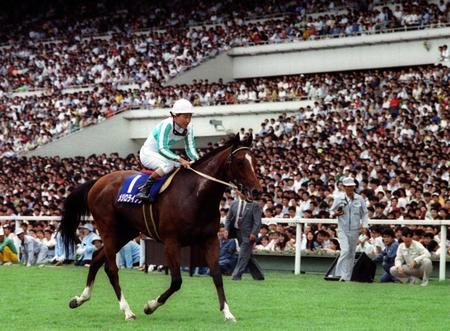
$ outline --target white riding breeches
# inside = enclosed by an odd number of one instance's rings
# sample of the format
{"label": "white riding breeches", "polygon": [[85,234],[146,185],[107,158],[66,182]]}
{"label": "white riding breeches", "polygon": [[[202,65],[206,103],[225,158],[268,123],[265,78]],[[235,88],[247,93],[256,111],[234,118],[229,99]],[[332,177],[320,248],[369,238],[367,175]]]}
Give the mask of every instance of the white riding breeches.
{"label": "white riding breeches", "polygon": [[160,154],[155,152],[141,149],[140,152],[140,160],[143,166],[148,169],[155,170],[160,169],[165,174],[159,174],[162,175],[166,174],[170,172],[175,168],[181,164],[179,162],[170,160],[166,158]]}

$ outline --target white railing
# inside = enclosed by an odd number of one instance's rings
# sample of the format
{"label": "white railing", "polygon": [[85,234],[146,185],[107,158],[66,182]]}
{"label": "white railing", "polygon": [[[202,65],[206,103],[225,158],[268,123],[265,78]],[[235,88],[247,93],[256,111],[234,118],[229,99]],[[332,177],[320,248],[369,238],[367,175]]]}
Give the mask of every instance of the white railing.
{"label": "white railing", "polygon": [[[447,234],[447,229],[450,225],[450,220],[395,220],[386,219],[382,220],[369,220],[369,224],[388,225],[426,225],[439,226],[441,227],[440,236],[441,247],[439,261],[439,280],[445,280],[446,274]],[[286,224],[295,223],[296,225],[296,238],[302,238],[302,224],[337,224],[337,219],[322,219],[314,218],[310,219],[296,218],[263,218],[262,221],[265,224],[269,222],[273,222]],[[23,221],[55,221],[57,222],[61,220],[61,216],[27,216],[13,215],[11,216],[0,216],[0,221],[16,221],[16,227],[19,226],[18,222]],[[301,262],[301,245],[299,241],[297,241],[295,255],[295,263],[294,272],[297,276],[300,274]],[[93,217],[86,217],[85,220],[93,220]]]}
{"label": "white railing", "polygon": [[[450,224],[450,220],[392,220],[387,219],[383,220],[369,220],[369,224],[390,225],[427,225],[440,226],[441,228],[440,234],[441,248],[439,260],[439,280],[445,280],[446,271],[447,235],[447,228]],[[266,223],[270,221],[280,223],[296,223],[296,237],[301,239],[302,233],[302,224],[337,224],[337,219],[302,219],[296,218],[292,219],[278,218],[263,218],[263,223]],[[294,272],[296,275],[300,274],[301,262],[301,246],[298,242],[296,245],[295,258],[295,268]]]}

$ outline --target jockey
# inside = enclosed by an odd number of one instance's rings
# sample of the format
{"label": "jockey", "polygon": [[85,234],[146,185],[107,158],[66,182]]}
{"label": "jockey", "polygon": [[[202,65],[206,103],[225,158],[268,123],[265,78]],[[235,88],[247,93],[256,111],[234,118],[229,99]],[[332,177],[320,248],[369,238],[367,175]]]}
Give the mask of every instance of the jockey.
{"label": "jockey", "polygon": [[149,195],[150,189],[152,184],[155,180],[172,171],[175,167],[180,165],[186,168],[190,166],[190,162],[172,152],[170,147],[179,141],[184,140],[186,153],[190,160],[194,161],[199,158],[196,149],[192,124],[190,124],[194,108],[188,100],[184,99],[178,99],[173,106],[170,117],[162,121],[154,128],[149,136],[140,150],[140,160],[143,166],[154,171],[145,184],[140,187],[140,192],[135,196],[142,200],[150,200]]}

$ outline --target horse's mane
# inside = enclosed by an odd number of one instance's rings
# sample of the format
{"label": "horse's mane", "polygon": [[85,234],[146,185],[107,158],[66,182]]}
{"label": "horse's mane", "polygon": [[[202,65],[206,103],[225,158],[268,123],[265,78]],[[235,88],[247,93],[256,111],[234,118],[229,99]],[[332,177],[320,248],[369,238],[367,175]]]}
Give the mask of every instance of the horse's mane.
{"label": "horse's mane", "polygon": [[207,153],[195,162],[194,165],[198,165],[203,163],[206,161],[207,161],[219,153],[230,147],[234,144],[235,140],[234,136],[230,136],[225,142],[222,146],[218,147]]}

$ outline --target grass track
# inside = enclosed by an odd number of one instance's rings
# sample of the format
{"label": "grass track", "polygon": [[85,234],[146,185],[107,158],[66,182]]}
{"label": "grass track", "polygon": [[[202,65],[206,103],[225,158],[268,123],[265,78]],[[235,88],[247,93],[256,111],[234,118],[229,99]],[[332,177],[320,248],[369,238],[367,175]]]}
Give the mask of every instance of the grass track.
{"label": "grass track", "polygon": [[433,280],[426,289],[416,285],[347,283],[327,282],[317,275],[303,275],[299,277],[284,273],[267,273],[265,282],[255,282],[247,274],[241,282],[234,282],[225,277],[225,288],[231,310],[239,322],[235,324],[226,323],[218,309],[216,294],[210,277],[189,277],[184,273],[182,289],[171,298],[151,316],[143,314],[143,306],[145,302],[158,296],[169,285],[169,278],[161,273],[146,274],[132,270],[121,270],[120,275],[122,288],[132,309],[137,316],[135,321],[125,321],[111,286],[103,270],[99,271],[91,300],[75,310],[68,309],[68,299],[81,293],[87,276],[87,268],[63,267],[28,268],[16,265],[8,267],[0,266],[0,319],[3,326],[7,326],[7,330],[214,330],[409,330],[450,330],[450,283]]}

